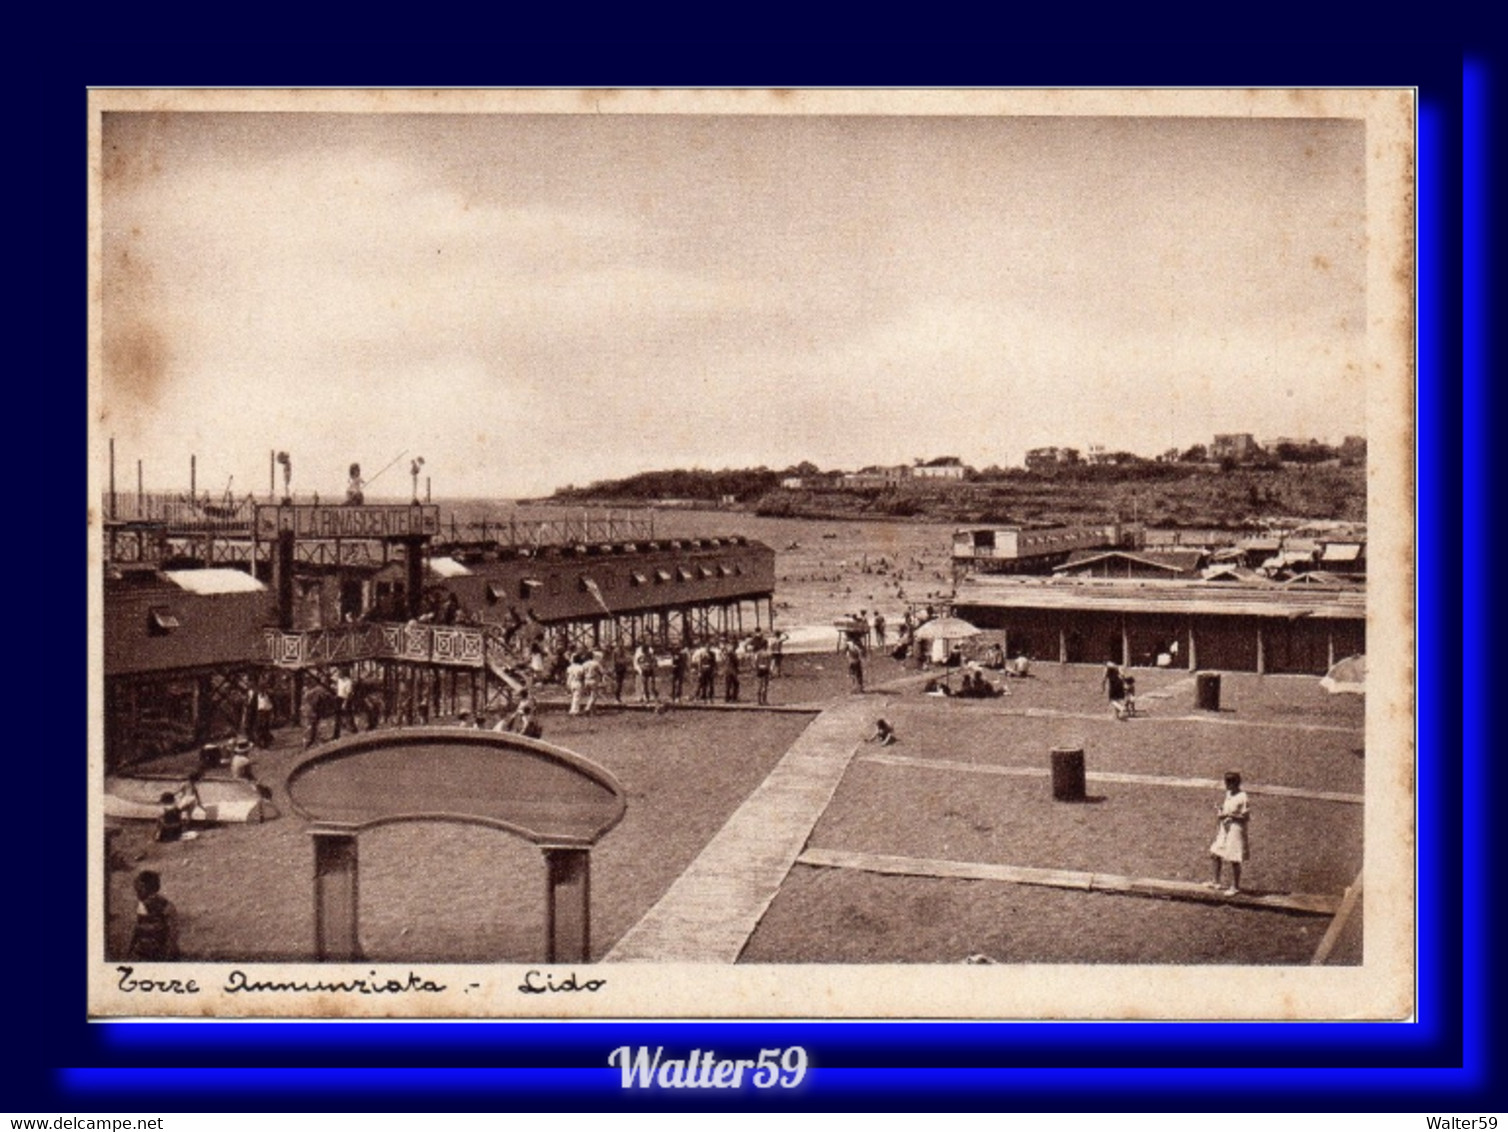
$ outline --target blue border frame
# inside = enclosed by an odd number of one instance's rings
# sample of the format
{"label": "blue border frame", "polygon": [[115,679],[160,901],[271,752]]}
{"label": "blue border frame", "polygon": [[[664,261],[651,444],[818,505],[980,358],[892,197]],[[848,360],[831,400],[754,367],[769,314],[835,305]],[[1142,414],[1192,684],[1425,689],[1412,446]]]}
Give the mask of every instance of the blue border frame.
{"label": "blue border frame", "polygon": [[[1421,84],[1420,187],[1419,623],[1422,655],[1446,660],[1420,669],[1420,1019],[1415,1025],[874,1023],[88,1024],[83,1021],[82,831],[39,806],[21,805],[6,952],[11,1015],[28,1021],[30,1042],[4,1066],[6,1105],[37,1111],[255,1110],[356,1111],[592,1107],[1002,1108],[1016,1110],[1220,1110],[1236,1095],[1243,1110],[1501,1110],[1489,1078],[1491,974],[1485,969],[1485,817],[1482,791],[1463,788],[1485,780],[1481,680],[1487,596],[1482,587],[1487,421],[1493,405],[1486,377],[1487,63],[1463,67],[1459,47],[1418,42],[1362,45],[1338,35],[1305,43],[1250,41],[1245,58],[1217,59],[1186,43],[1063,43],[947,42],[944,66],[921,38],[902,47],[863,45],[867,69],[852,62],[858,45],[781,44],[755,64],[749,43],[735,65],[713,64],[679,41],[442,44],[443,53],[390,45],[226,46],[148,39],[136,28],[117,39],[97,27],[94,40],[59,39],[31,59],[38,147],[36,253],[35,375],[69,375],[37,390],[43,419],[21,443],[20,467],[49,470],[56,458],[50,435],[77,435],[83,353],[80,126],[83,83],[230,84],[489,84],[866,85]],[[617,1045],[646,1043],[748,1056],[762,1047],[805,1044],[815,1068],[797,1092],[624,1094],[605,1054]],[[20,749],[58,755],[64,770],[30,758],[18,773],[22,799],[80,796],[85,786],[72,702],[46,687],[40,703],[60,702],[62,730],[41,719],[12,721]],[[1474,614],[1463,626],[1466,714],[1457,716],[1444,686],[1463,594]],[[78,672],[82,614],[44,661],[54,673]],[[44,540],[76,548],[75,512],[66,504],[42,519]],[[75,450],[64,451],[57,489],[65,503],[84,488]],[[1464,590],[1456,589],[1441,551],[1462,531]],[[1465,293],[1465,349],[1457,357],[1450,322]],[[1464,228],[1466,254],[1457,292],[1454,252]],[[1462,482],[1454,481],[1456,437],[1460,437]],[[212,46],[214,65],[193,61]]]}

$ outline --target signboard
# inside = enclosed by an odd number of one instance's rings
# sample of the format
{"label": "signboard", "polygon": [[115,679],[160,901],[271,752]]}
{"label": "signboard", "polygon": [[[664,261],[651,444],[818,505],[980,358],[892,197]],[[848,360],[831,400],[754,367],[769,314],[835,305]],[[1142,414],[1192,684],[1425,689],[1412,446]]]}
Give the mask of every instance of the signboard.
{"label": "signboard", "polygon": [[256,509],[256,533],[259,538],[272,540],[282,531],[292,531],[296,539],[394,539],[419,536],[432,537],[440,533],[439,505],[409,504],[403,505],[291,504],[287,505],[258,505]]}

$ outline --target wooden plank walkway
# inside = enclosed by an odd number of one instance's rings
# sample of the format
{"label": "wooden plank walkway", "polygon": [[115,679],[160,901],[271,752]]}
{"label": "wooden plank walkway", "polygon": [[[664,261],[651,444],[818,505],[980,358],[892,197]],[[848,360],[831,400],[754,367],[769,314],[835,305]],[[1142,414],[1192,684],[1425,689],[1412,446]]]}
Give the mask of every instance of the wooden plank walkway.
{"label": "wooden plank walkway", "polygon": [[[860,761],[913,768],[1027,777],[1050,777],[1050,767],[1007,766],[943,759],[920,758],[876,751],[861,757]],[[1088,782],[1115,783],[1223,791],[1223,780],[1125,773],[1089,771],[1085,776]],[[1360,805],[1364,803],[1364,795],[1285,786],[1243,783],[1243,789],[1250,794],[1299,798]]]}
{"label": "wooden plank walkway", "polygon": [[1338,910],[1321,940],[1311,961],[1311,965],[1325,965],[1363,894],[1363,874],[1359,872],[1352,884],[1346,889]]}
{"label": "wooden plank walkway", "polygon": [[826,849],[808,849],[797,858],[797,863],[815,867],[846,868],[886,874],[981,880],[1123,894],[1213,904],[1226,904],[1320,915],[1335,915],[1342,898],[1326,895],[1286,893],[1241,893],[1229,895],[1200,883],[1004,865],[891,856]]}
{"label": "wooden plank walkway", "polygon": [[664,895],[603,958],[610,962],[668,962],[735,963],[806,843],[876,715],[885,709],[887,701],[875,696],[857,696],[834,705],[817,717]]}

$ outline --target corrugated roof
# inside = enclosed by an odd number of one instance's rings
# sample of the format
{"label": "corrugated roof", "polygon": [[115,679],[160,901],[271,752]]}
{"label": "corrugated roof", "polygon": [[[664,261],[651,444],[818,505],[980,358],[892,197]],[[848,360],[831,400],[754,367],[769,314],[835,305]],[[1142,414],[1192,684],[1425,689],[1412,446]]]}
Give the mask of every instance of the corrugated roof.
{"label": "corrugated roof", "polygon": [[164,571],[163,576],[180,588],[191,593],[206,595],[265,592],[267,587],[249,574],[241,570],[224,568],[206,568],[192,570]]}
{"label": "corrugated roof", "polygon": [[1329,590],[1194,581],[1094,582],[1031,582],[985,576],[961,583],[953,603],[957,611],[971,606],[1038,609],[1177,614],[1205,614],[1291,618],[1309,616],[1351,619],[1365,618],[1365,591]]}
{"label": "corrugated roof", "polygon": [[1108,559],[1122,559],[1176,572],[1193,571],[1204,556],[1203,552],[1195,549],[1133,552],[1121,549],[1107,550],[1082,550],[1073,552],[1064,564],[1055,568],[1055,572],[1065,572]]}

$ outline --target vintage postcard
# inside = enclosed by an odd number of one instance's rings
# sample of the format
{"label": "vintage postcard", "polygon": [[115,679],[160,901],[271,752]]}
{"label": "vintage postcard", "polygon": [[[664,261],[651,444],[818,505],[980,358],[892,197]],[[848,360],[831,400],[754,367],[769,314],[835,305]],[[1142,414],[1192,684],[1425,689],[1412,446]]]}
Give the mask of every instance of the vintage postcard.
{"label": "vintage postcard", "polygon": [[1414,1012],[1414,92],[1407,90],[611,90],[97,90],[89,97],[90,1010],[95,1017],[1406,1019]]}

